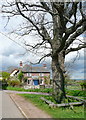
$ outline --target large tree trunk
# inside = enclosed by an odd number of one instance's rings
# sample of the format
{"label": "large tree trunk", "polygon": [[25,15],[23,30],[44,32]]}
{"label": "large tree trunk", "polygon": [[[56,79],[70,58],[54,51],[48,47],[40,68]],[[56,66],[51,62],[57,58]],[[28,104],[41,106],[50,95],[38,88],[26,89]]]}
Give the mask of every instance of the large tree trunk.
{"label": "large tree trunk", "polygon": [[63,4],[58,7],[58,3],[52,3],[52,8],[54,13],[58,13],[57,15],[53,16],[53,34],[52,49],[52,67],[53,83],[53,96],[55,100],[59,103],[61,103],[61,102],[65,96],[64,80],[65,79],[64,76],[64,70],[65,72],[64,68],[65,68],[64,66],[65,54],[61,47],[64,47],[64,43],[62,42],[62,38],[64,29],[65,29],[63,16],[64,12],[63,10],[64,6]]}
{"label": "large tree trunk", "polygon": [[65,92],[65,87],[64,80],[65,82],[64,73],[65,72],[64,65],[64,52],[61,53],[60,52],[57,56],[57,60],[55,57],[52,57],[52,70],[53,84],[53,96],[55,100],[57,103],[61,103],[64,98],[66,97]]}

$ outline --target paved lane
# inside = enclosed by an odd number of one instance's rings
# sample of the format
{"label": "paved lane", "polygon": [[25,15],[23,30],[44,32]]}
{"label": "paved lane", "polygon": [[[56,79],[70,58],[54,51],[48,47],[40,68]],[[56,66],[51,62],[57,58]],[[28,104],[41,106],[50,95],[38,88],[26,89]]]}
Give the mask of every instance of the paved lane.
{"label": "paved lane", "polygon": [[11,93],[22,94],[32,94],[45,95],[52,95],[48,93],[36,92],[30,92],[18,91],[6,90],[3,91],[7,93]]}
{"label": "paved lane", "polygon": [[[24,118],[24,117],[21,113],[17,107],[11,99],[7,93],[3,92],[2,93],[2,118]],[[1,94],[1,93],[0,92],[0,94]]]}
{"label": "paved lane", "polygon": [[2,91],[0,89],[0,120],[2,119]]}

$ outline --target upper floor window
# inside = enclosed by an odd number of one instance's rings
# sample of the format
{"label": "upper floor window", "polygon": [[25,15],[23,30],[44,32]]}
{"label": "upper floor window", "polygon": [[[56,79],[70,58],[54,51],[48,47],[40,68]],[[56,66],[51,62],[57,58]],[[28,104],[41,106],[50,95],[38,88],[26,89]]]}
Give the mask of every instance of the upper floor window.
{"label": "upper floor window", "polygon": [[44,73],[40,73],[40,76],[44,76]]}
{"label": "upper floor window", "polygon": [[31,76],[31,73],[27,73],[27,76]]}

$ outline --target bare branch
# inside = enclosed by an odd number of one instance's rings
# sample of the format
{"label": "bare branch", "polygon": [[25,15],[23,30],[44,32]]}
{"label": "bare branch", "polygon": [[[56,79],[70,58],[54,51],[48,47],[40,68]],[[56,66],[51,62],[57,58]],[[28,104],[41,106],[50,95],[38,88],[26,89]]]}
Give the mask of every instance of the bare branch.
{"label": "bare branch", "polygon": [[48,39],[49,38],[45,38],[45,37],[40,31],[40,30],[34,22],[28,17],[24,15],[20,9],[20,8],[17,2],[16,3],[17,7],[20,14],[30,22],[36,29],[39,34],[43,39],[44,40]]}
{"label": "bare branch", "polygon": [[76,31],[77,29],[78,28],[83,25],[83,24],[86,20],[86,19],[82,19],[77,23],[75,23],[77,24],[69,28],[66,28],[64,38],[63,36],[63,41],[66,41],[70,35]]}
{"label": "bare branch", "polygon": [[39,64],[44,58],[52,56],[51,55],[51,53],[50,53],[48,54],[47,54],[42,57],[41,58],[38,62],[34,63],[30,62],[32,64]]}
{"label": "bare branch", "polygon": [[69,22],[74,25],[74,22],[67,17],[68,16],[63,15],[65,19]]}
{"label": "bare branch", "polygon": [[41,5],[35,4],[31,4],[20,2],[16,2],[19,3],[23,6],[23,8],[26,6],[30,7],[34,7],[43,8],[43,6]]}
{"label": "bare branch", "polygon": [[[66,8],[64,15],[68,17],[70,20],[71,17],[74,13],[79,2],[72,2],[70,3],[72,7],[69,7],[69,9]],[[65,26],[69,20],[65,19]]]}
{"label": "bare branch", "polygon": [[81,45],[77,46],[79,47],[67,49],[65,52],[66,55],[71,52],[73,52],[83,49],[81,48],[86,48],[86,44]]}
{"label": "bare branch", "polygon": [[33,46],[34,45],[31,45],[24,43],[26,47],[27,46],[34,48],[32,49],[37,49],[37,47],[43,45],[43,44],[45,41],[40,42],[42,43],[37,43],[37,44]]}
{"label": "bare branch", "polygon": [[67,42],[66,41],[65,48],[64,47],[65,51],[73,42],[77,37],[86,31],[86,22],[84,22],[82,27],[81,28],[76,30],[70,37]]}
{"label": "bare branch", "polygon": [[80,12],[82,16],[82,18],[86,19],[86,16],[83,12],[82,7],[82,3],[81,1],[79,6]]}

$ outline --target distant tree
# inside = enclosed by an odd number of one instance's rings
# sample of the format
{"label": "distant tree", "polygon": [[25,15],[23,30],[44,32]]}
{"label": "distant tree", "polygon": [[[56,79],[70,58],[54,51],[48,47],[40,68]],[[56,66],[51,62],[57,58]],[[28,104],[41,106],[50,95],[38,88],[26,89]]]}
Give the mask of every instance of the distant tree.
{"label": "distant tree", "polygon": [[22,72],[22,70],[18,75],[18,80],[19,78],[20,82],[23,82],[23,78],[24,76]]}
{"label": "distant tree", "polygon": [[9,80],[10,76],[10,73],[6,72],[2,72],[2,77],[4,81],[5,81]]}

